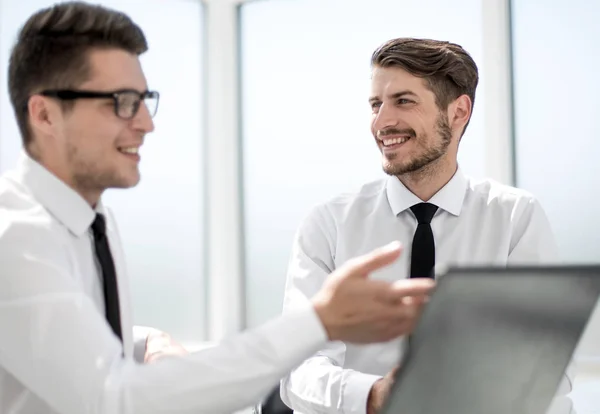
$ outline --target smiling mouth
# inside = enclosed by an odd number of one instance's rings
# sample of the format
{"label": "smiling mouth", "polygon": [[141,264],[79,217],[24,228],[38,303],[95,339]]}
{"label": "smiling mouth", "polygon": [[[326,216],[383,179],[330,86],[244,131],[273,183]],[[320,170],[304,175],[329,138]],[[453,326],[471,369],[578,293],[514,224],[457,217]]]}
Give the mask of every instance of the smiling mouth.
{"label": "smiling mouth", "polygon": [[382,142],[383,146],[386,147],[392,147],[392,146],[404,144],[406,142],[411,138],[407,136],[403,136],[403,137],[390,138],[386,139],[381,139],[380,142]]}
{"label": "smiling mouth", "polygon": [[121,147],[123,148],[119,148],[119,151],[125,154],[132,155],[137,155],[139,151],[139,147]]}

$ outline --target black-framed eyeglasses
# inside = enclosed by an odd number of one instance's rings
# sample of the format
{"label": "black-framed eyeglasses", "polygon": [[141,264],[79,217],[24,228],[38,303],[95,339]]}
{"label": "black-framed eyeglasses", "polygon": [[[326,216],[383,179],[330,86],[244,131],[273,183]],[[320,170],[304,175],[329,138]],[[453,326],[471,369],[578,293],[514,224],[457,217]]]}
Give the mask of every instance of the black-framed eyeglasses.
{"label": "black-framed eyeglasses", "polygon": [[149,91],[141,92],[131,89],[123,89],[115,91],[104,92],[85,90],[43,90],[40,95],[57,98],[63,100],[90,99],[113,99],[115,114],[120,118],[128,120],[133,118],[138,112],[143,100],[151,117],[154,117],[158,109],[159,97],[159,92],[155,91]]}

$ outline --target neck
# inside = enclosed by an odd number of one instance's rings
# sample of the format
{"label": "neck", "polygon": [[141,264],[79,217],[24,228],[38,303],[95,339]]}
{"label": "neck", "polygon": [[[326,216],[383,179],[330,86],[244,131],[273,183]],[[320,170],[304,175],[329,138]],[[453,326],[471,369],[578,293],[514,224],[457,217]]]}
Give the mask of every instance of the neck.
{"label": "neck", "polygon": [[83,183],[78,183],[78,180],[71,174],[68,171],[65,167],[66,163],[55,160],[51,157],[41,157],[40,154],[35,151],[28,151],[30,157],[31,157],[60,180],[76,192],[93,208],[94,210],[99,201],[103,191],[98,189],[90,188]]}
{"label": "neck", "polygon": [[98,189],[95,189],[85,185],[85,183],[79,183],[76,179],[72,177],[68,180],[59,177],[64,182],[71,188],[75,191],[84,199],[85,199],[92,209],[95,209],[99,201],[103,191]]}
{"label": "neck", "polygon": [[425,202],[430,200],[434,195],[448,183],[457,171],[458,167],[456,160],[452,162],[443,164],[432,163],[416,171],[397,176],[404,186],[408,189],[420,199]]}

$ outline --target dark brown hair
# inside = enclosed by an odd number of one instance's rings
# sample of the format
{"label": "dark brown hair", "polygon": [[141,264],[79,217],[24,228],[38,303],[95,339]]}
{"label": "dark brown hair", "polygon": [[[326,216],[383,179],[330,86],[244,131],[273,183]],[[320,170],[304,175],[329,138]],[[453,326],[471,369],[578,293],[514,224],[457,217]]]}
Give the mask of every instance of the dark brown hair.
{"label": "dark brown hair", "polygon": [[[373,54],[371,60],[371,65],[385,68],[396,67],[404,70],[414,75],[425,79],[427,85],[436,97],[436,104],[441,110],[445,110],[452,101],[464,94],[468,95],[474,107],[476,89],[479,77],[477,65],[469,54],[459,45],[445,41],[413,38],[396,38],[388,41],[379,47]],[[467,129],[468,121],[463,131]]]}
{"label": "dark brown hair", "polygon": [[[21,29],[11,53],[8,72],[8,85],[10,98],[25,147],[32,141],[28,120],[28,101],[31,95],[38,93],[45,89],[73,89],[90,77],[88,54],[93,48],[116,48],[140,55],[148,49],[147,42],[141,29],[125,14],[101,6],[80,2],[63,2],[37,12],[30,17]],[[73,105],[64,101],[63,107],[66,111]]]}

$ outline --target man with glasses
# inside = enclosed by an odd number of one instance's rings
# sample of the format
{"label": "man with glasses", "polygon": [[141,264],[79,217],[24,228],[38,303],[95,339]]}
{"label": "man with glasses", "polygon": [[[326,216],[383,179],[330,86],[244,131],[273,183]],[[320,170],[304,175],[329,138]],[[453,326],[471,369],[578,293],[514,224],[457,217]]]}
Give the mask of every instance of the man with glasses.
{"label": "man with glasses", "polygon": [[[152,128],[160,94],[149,89],[138,58],[148,48],[142,31],[125,14],[82,2],[69,2],[44,9],[31,16],[21,30],[11,54],[9,66],[9,92],[25,149],[16,169],[0,177],[0,403],[0,413],[23,414],[230,413],[258,402],[288,371],[330,341],[369,343],[389,340],[406,333],[406,324],[423,304],[434,283],[423,281],[392,283],[371,281],[368,274],[395,261],[401,252],[396,243],[354,259],[333,273],[324,287],[298,311],[227,340],[217,346],[191,355],[161,335],[134,338],[124,258],[116,225],[109,211],[102,205],[101,196],[107,188],[131,188],[140,180],[138,151]],[[134,344],[142,344],[142,357],[136,354]]]}

